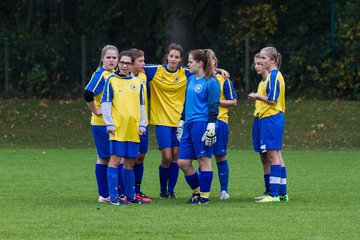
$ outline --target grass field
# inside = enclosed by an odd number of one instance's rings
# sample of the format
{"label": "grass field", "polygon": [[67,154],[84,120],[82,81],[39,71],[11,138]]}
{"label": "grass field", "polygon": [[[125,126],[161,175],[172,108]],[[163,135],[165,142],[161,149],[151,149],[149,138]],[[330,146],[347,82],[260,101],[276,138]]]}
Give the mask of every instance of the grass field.
{"label": "grass field", "polygon": [[[0,148],[69,148],[76,149],[93,147],[93,141],[90,128],[90,114],[83,100],[55,101],[41,100],[13,100],[0,100]],[[359,102],[343,101],[320,101],[299,99],[287,99],[286,123],[284,139],[284,150],[360,150],[360,130],[359,126],[360,112]],[[236,150],[252,150],[251,132],[254,104],[244,99],[240,99],[237,107],[230,110],[230,125],[229,148]],[[157,149],[153,128],[150,127],[150,149]]]}
{"label": "grass field", "polygon": [[[231,173],[229,190],[232,198],[227,201],[216,200],[219,187],[216,171],[214,178],[210,205],[188,205],[184,203],[191,194],[181,173],[176,190],[178,199],[170,200],[154,199],[153,203],[144,205],[112,206],[98,203],[94,173],[95,150],[91,150],[13,149],[1,149],[0,154],[0,175],[1,181],[0,190],[1,196],[0,239],[184,239],[359,239],[360,194],[359,187],[360,151],[335,151],[331,152],[319,151],[284,151],[283,155],[288,167],[288,187],[290,199],[289,203],[259,204],[254,202],[252,198],[263,191],[261,168],[257,155],[251,151],[230,151],[229,157]],[[160,153],[152,149],[147,156],[142,189],[148,194],[157,197],[159,190],[157,171]]]}

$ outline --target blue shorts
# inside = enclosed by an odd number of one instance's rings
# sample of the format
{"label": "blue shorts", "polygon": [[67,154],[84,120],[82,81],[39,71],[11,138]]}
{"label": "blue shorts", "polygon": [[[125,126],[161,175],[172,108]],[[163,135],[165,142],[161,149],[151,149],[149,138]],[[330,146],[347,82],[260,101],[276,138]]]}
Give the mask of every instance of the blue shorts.
{"label": "blue shorts", "polygon": [[213,147],[213,154],[216,156],[225,156],[227,153],[227,149],[229,132],[229,128],[228,124],[220,120],[218,120],[217,123],[216,136],[217,140]]}
{"label": "blue shorts", "polygon": [[282,141],[284,130],[285,123],[285,119],[284,114],[280,112],[278,114],[264,118],[260,120],[261,124],[260,136],[261,146],[261,150],[281,150],[282,148]]}
{"label": "blue shorts", "polygon": [[261,128],[261,122],[259,118],[257,117],[254,118],[254,119],[252,131],[252,138],[254,151],[260,153],[265,153],[266,151],[266,149],[261,150],[260,134]]}
{"label": "blue shorts", "polygon": [[146,154],[148,150],[148,137],[149,139],[148,130],[149,132],[148,127],[146,127],[146,134],[141,136],[140,137],[140,153],[142,154]]}
{"label": "blue shorts", "polygon": [[141,144],[134,142],[123,142],[114,140],[110,140],[110,151],[111,155],[115,155],[126,158],[138,158],[139,156],[139,145]]}
{"label": "blue shorts", "polygon": [[159,149],[177,147],[179,147],[180,144],[178,140],[177,141],[176,132],[177,128],[176,127],[172,127],[166,126],[156,125],[155,127],[156,135],[158,146]]}
{"label": "blue shorts", "polygon": [[110,149],[109,138],[109,134],[107,131],[107,130],[106,126],[99,126],[91,125],[92,132],[96,148],[99,158],[110,158]]}
{"label": "blue shorts", "polygon": [[211,158],[213,149],[213,145],[209,147],[205,146],[205,142],[201,141],[201,139],[206,130],[207,122],[191,122],[184,125],[179,152],[179,159],[187,159],[194,160],[205,156]]}

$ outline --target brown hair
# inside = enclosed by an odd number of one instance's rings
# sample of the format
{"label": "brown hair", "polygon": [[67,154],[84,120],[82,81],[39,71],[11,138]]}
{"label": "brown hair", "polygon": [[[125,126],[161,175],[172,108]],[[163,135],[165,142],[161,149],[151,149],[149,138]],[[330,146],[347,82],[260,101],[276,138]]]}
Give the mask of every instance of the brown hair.
{"label": "brown hair", "polygon": [[168,47],[168,48],[165,55],[164,54],[163,62],[166,64],[168,64],[167,58],[171,50],[176,50],[180,52],[180,56],[182,60],[183,58],[183,49],[181,45],[175,43],[171,43]]}
{"label": "brown hair", "polygon": [[262,49],[261,52],[265,52],[267,56],[271,59],[275,61],[275,64],[279,70],[281,65],[282,60],[282,56],[281,55],[277,50],[275,47],[266,47]]}
{"label": "brown hair", "polygon": [[218,65],[218,60],[215,53],[212,49],[204,49],[210,53],[211,60],[215,60],[215,62],[214,66],[217,67]]}
{"label": "brown hair", "polygon": [[134,59],[133,55],[132,55],[130,50],[123,50],[125,51],[121,51],[119,55],[119,62],[122,56],[127,56],[131,58],[131,61],[133,64],[134,60]]}
{"label": "brown hair", "polygon": [[192,56],[195,61],[199,62],[200,61],[204,63],[203,67],[205,74],[206,81],[207,80],[209,80],[212,75],[214,78],[214,67],[212,63],[211,54],[209,50],[205,49],[206,50],[201,49],[197,49],[195,50],[191,50],[189,54],[190,55]]}
{"label": "brown hair", "polygon": [[135,61],[137,58],[143,57],[145,54],[144,55],[144,51],[141,50],[136,48],[131,48],[130,51]]}
{"label": "brown hair", "polygon": [[104,46],[101,52],[101,57],[99,62],[99,66],[100,68],[103,64],[103,60],[102,60],[109,49],[110,50],[114,50],[118,53],[119,53],[118,48],[113,45],[107,45],[105,46]]}

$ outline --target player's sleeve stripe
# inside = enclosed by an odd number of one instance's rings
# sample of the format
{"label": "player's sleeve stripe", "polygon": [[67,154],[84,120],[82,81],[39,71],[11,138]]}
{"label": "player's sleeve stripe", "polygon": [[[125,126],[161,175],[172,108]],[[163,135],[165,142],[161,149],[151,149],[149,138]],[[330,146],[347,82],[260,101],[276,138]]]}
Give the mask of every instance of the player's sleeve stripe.
{"label": "player's sleeve stripe", "polygon": [[234,98],[234,96],[233,96],[231,84],[229,79],[226,79],[225,82],[227,84],[228,88],[228,92],[230,95],[230,99],[229,100],[235,99]]}
{"label": "player's sleeve stripe", "polygon": [[93,92],[97,89],[98,85],[102,82],[100,81],[105,81],[104,74],[104,72],[103,72],[97,82],[94,88],[93,87]]}

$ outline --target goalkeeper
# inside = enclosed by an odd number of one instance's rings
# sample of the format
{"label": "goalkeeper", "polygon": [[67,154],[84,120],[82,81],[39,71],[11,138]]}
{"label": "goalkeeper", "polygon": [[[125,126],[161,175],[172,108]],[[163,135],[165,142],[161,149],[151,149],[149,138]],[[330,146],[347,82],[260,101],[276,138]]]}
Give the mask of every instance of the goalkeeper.
{"label": "goalkeeper", "polygon": [[[179,159],[178,164],[184,173],[187,182],[193,191],[192,196],[187,203],[200,204],[205,204],[209,203],[210,190],[213,177],[213,173],[211,163],[211,158],[213,149],[213,145],[216,141],[216,122],[219,110],[220,86],[214,75],[214,67],[212,63],[210,52],[206,50],[197,49],[190,52],[188,59],[188,65],[190,73],[194,73],[188,80],[183,113],[177,131],[177,136],[180,142]],[[198,160],[201,170],[200,176],[191,163],[196,159]]]}

